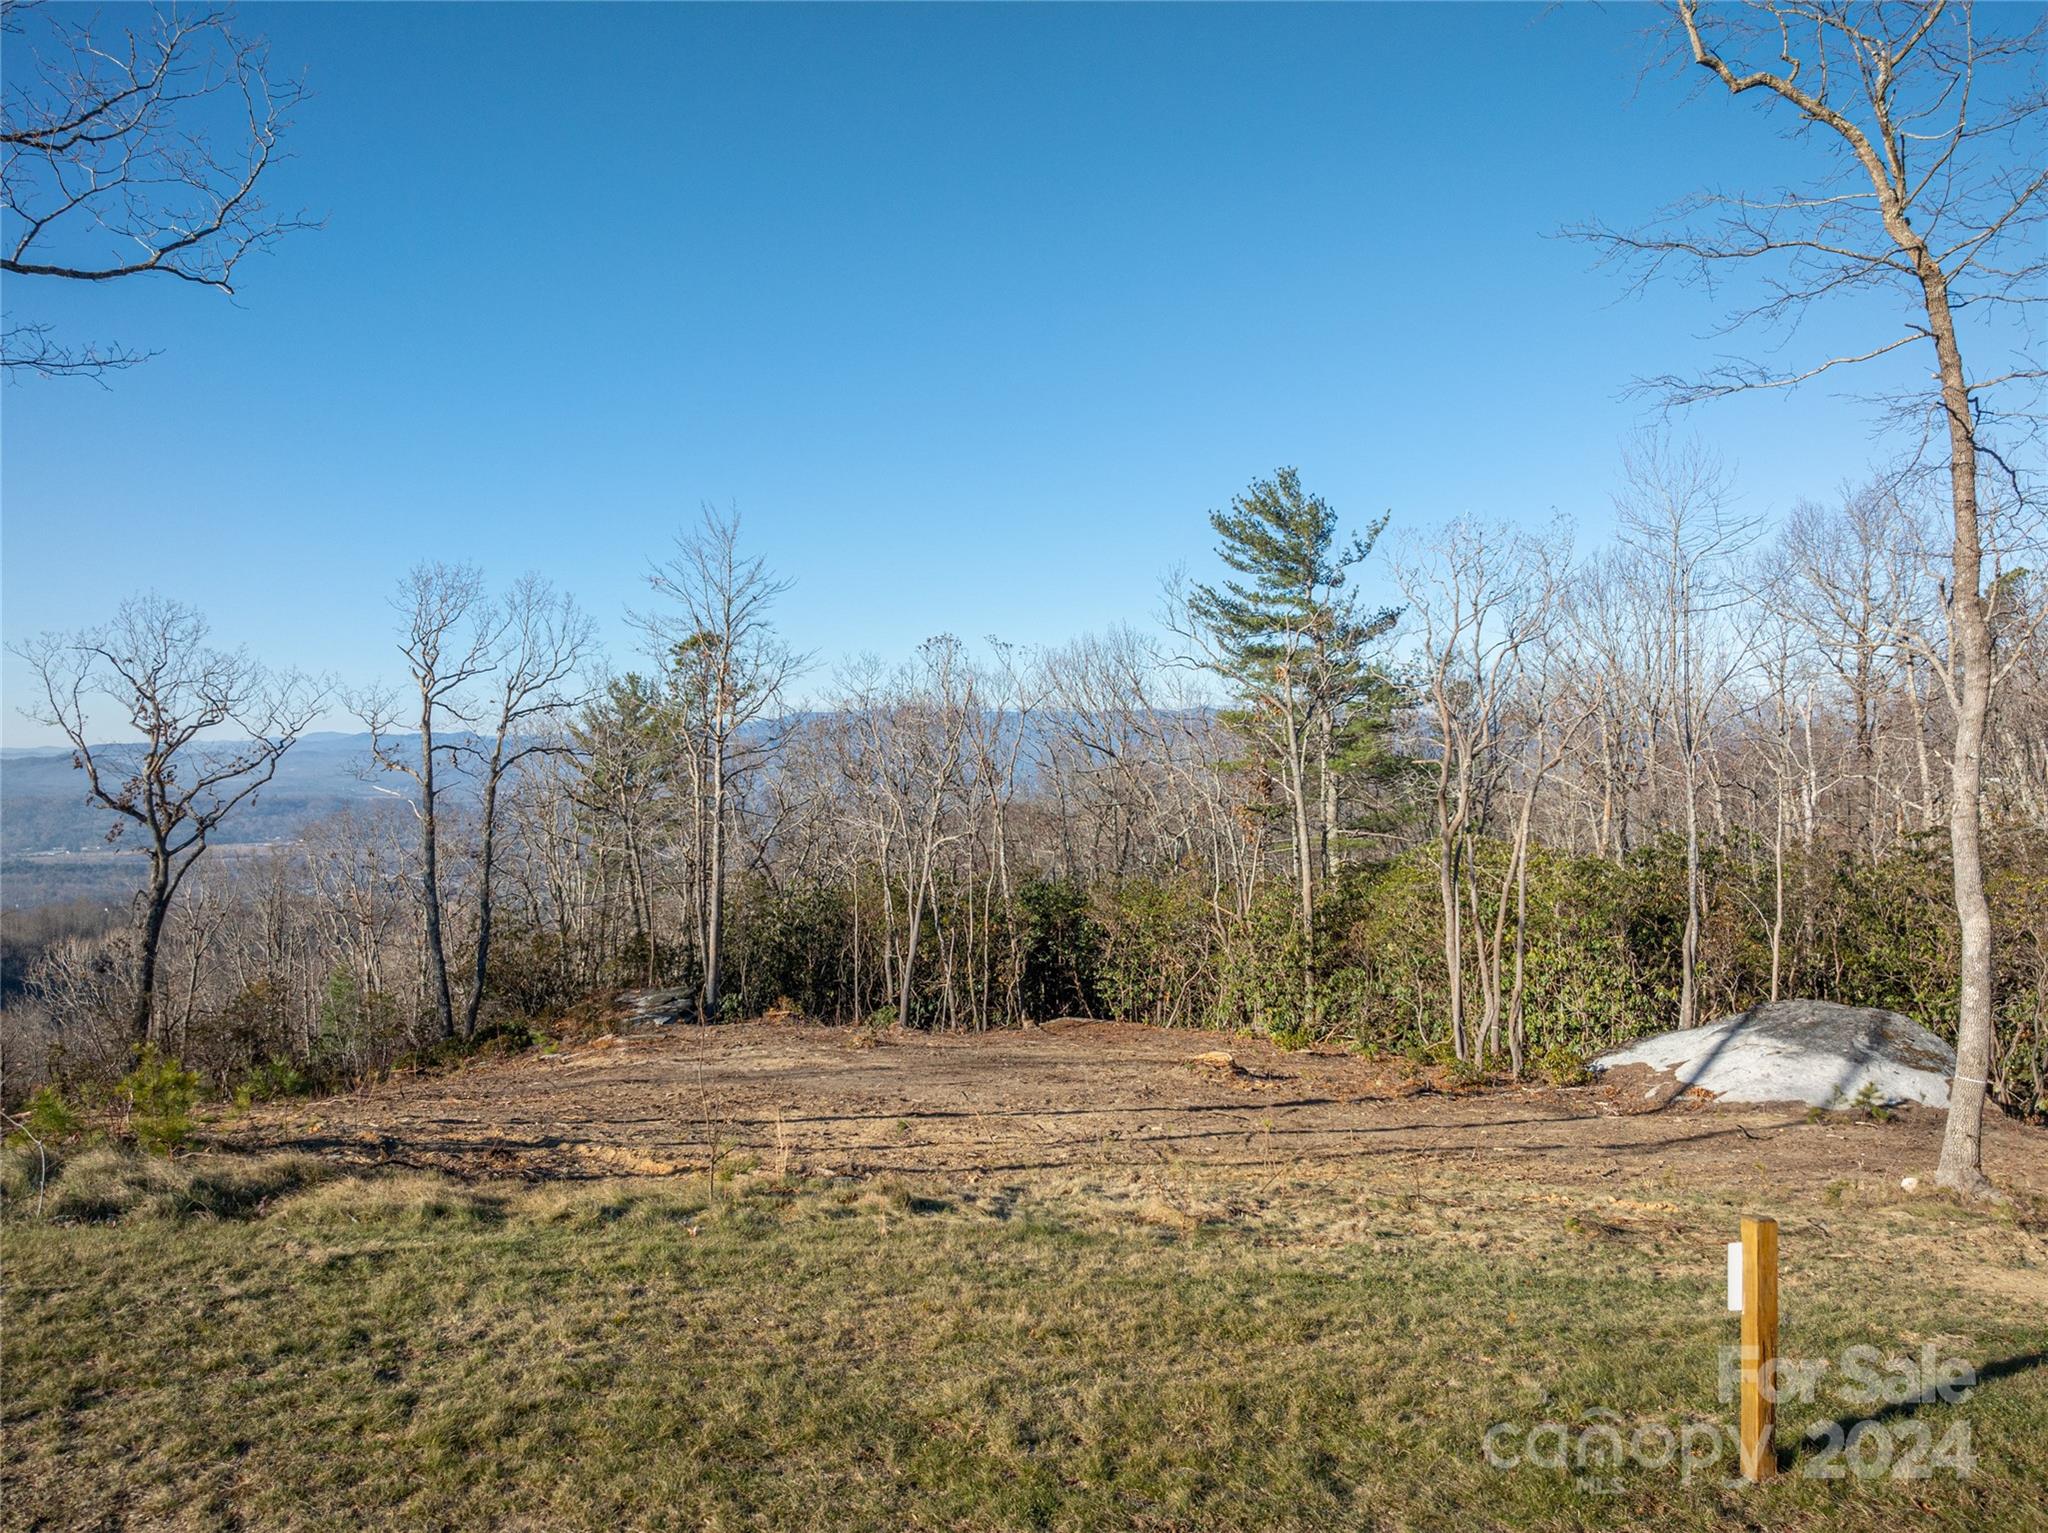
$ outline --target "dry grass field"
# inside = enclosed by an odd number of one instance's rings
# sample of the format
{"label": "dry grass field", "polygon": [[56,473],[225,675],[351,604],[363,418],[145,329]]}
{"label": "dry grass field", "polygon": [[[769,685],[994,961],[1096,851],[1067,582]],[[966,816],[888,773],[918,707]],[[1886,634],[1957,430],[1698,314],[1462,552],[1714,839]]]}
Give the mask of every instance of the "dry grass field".
{"label": "dry grass field", "polygon": [[[1987,1156],[2013,1200],[1978,1209],[1899,1184],[1932,1165],[1941,1120],[1715,1108],[1634,1081],[1564,1089],[1452,1089],[1430,1072],[1225,1038],[1078,1022],[978,1037],[933,1038],[766,1024],[631,1037],[406,1079],[359,1097],[264,1107],[211,1126],[207,1151],[162,1163],[103,1148],[73,1156],[34,1205],[20,1156],[11,1163],[4,1271],[6,1522],[23,1528],[1726,1528],[2038,1527],[2048,1521],[2048,1134],[2000,1122]],[[1827,1364],[1810,1396],[1782,1406],[1782,1480],[1764,1489],[1733,1483],[1719,1361],[1735,1330],[1722,1305],[1722,1244],[1752,1210],[1781,1220],[1786,1355]],[[1892,1386],[1930,1357],[1978,1378],[1958,1400]],[[1852,1386],[1858,1366],[1903,1398],[1863,1399]]]}

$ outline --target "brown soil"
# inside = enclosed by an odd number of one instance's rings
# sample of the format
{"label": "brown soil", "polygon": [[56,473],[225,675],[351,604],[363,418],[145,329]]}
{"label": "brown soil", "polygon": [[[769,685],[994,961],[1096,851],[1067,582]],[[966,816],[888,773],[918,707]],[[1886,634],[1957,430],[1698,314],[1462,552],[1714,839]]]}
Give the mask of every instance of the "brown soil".
{"label": "brown soil", "polygon": [[[1092,1174],[1170,1169],[1390,1167],[1421,1176],[1507,1174],[1534,1184],[1602,1190],[1646,1183],[1817,1198],[1842,1184],[1880,1194],[1911,1175],[1930,1183],[1944,1116],[1911,1108],[1882,1123],[1844,1112],[1815,1117],[1800,1107],[1726,1107],[1680,1095],[1641,1071],[1583,1088],[1449,1088],[1437,1073],[1335,1053],[1286,1053],[1261,1040],[1068,1020],[1032,1029],[975,1035],[873,1034],[799,1023],[675,1027],[399,1080],[359,1096],[262,1108],[220,1129],[221,1142],[243,1148],[302,1148],[354,1163],[430,1168],[460,1175],[552,1179],[700,1173],[715,1153],[783,1174],[1005,1176],[1045,1170]],[[1987,1170],[2025,1203],[2048,1196],[2048,1131],[2000,1119],[1987,1126]]]}

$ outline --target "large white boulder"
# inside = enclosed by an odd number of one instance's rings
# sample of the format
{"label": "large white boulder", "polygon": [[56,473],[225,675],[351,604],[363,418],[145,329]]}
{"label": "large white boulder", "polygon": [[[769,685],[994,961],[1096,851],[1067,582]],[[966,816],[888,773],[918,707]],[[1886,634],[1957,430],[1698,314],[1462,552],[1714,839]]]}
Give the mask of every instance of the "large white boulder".
{"label": "large white boulder", "polygon": [[1596,1073],[1631,1064],[1671,1073],[1682,1087],[1696,1087],[1732,1102],[1799,1102],[1822,1107],[1850,1107],[1869,1086],[1875,1101],[1890,1105],[1913,1101],[1946,1109],[1955,1062],[1954,1050],[1926,1028],[1899,1013],[1811,1000],[1791,1000],[1761,1005],[1708,1026],[1671,1031],[1601,1055],[1591,1063]]}

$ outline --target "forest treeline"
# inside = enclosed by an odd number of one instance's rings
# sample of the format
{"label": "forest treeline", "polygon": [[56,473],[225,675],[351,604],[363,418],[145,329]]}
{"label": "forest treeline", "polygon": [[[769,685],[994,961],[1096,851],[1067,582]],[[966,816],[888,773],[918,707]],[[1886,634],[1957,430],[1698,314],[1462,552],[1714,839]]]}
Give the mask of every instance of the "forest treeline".
{"label": "forest treeline", "polygon": [[[775,624],[782,583],[728,515],[707,512],[651,575],[638,668],[607,673],[576,604],[535,578],[497,592],[470,566],[420,566],[402,582],[393,688],[344,698],[374,731],[373,769],[390,803],[331,815],[270,852],[204,860],[206,834],[252,796],[331,693],[208,646],[203,622],[177,604],[139,598],[104,628],[36,650],[54,719],[98,688],[159,721],[167,780],[100,781],[104,808],[154,871],[129,918],[101,929],[69,912],[30,953],[9,953],[8,1090],[113,1079],[146,1038],[228,1093],[340,1086],[491,1037],[523,1038],[619,987],[682,987],[711,1022],[778,1011],[873,1025],[972,1030],[1067,1014],[1262,1032],[1290,1046],[1335,1041],[1481,1071],[1573,1078],[1599,1048],[1783,996],[1896,1008],[1953,1036],[1958,968],[1946,833],[1955,693],[1937,565],[1944,548],[1909,486],[1877,481],[1764,529],[1735,517],[1726,474],[1702,452],[1651,442],[1628,456],[1613,540],[1580,555],[1562,526],[1340,527],[1338,513],[1284,469],[1210,516],[1222,580],[1167,582],[1164,621],[1038,649],[936,636],[899,660],[827,663],[792,651]],[[1996,929],[1994,1095],[2013,1110],[2041,1111],[2048,1058],[2048,683],[2039,574],[2007,544],[1991,590],[1998,674],[1984,761],[1989,886]],[[1357,594],[1369,568],[1387,606]]]}

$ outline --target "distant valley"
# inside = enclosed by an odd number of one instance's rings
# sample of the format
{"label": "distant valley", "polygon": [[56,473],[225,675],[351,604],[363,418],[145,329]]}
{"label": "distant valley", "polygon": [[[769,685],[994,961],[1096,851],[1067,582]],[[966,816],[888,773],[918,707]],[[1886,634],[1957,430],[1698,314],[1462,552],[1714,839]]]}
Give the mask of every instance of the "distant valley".
{"label": "distant valley", "polygon": [[[124,902],[139,879],[127,837],[111,846],[105,836],[117,817],[88,800],[84,773],[74,766],[68,748],[36,747],[0,749],[0,906],[17,909],[76,898]],[[274,780],[225,821],[212,840],[222,850],[293,841],[306,825],[345,807],[392,802],[390,789],[410,787],[409,781],[391,774],[369,775],[370,737],[367,733],[322,732],[306,735],[282,760]]]}

